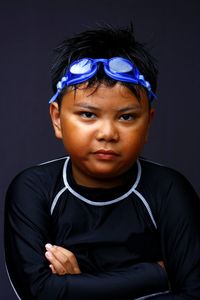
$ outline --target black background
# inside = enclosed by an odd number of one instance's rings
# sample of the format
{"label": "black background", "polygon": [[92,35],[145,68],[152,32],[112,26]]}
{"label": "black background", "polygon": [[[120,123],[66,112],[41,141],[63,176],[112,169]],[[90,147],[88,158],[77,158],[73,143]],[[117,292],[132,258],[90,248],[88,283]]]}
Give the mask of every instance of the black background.
{"label": "black background", "polygon": [[170,1],[148,0],[101,0],[41,1],[13,1],[0,1],[0,126],[1,130],[0,157],[0,238],[1,242],[0,255],[0,285],[1,299],[17,299],[8,281],[4,265],[3,242],[3,213],[5,192],[10,181],[19,171],[29,166],[64,155],[62,144],[55,139],[53,133],[48,112],[48,100],[52,95],[50,81],[50,66],[51,50],[66,37],[86,29],[93,28],[98,24],[110,23],[116,25],[127,25],[132,21],[135,27],[136,36],[140,41],[148,43],[152,54],[158,59],[159,73],[158,99],[156,107],[157,111],[150,135],[149,142],[144,151],[144,155],[149,158],[172,167],[182,172],[191,182],[196,190],[200,194],[199,172],[200,154],[200,135],[199,131],[200,123],[200,98],[199,94],[200,82],[200,0]]}

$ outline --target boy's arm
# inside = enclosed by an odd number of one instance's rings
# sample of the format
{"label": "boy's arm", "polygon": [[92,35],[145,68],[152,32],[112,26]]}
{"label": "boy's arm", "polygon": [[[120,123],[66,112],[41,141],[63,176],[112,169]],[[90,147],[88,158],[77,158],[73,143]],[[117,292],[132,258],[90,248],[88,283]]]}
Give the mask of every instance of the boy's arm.
{"label": "boy's arm", "polygon": [[[68,274],[81,274],[81,271],[78,264],[77,260],[75,256],[72,252],[67,249],[60,246],[55,245],[51,245],[49,243],[45,245],[46,250],[45,255],[47,259],[49,262],[49,267],[50,267],[53,274],[63,275]],[[164,269],[165,269],[164,263],[165,262],[161,261],[156,262]]]}
{"label": "boy's arm", "polygon": [[178,174],[171,183],[166,194],[164,195],[160,195],[163,199],[162,205],[160,206],[159,211],[158,229],[160,233],[162,248],[166,270],[170,281],[171,292],[167,294],[153,297],[152,299],[181,300],[188,299],[195,300],[200,299],[200,200],[188,181],[185,178]]}
{"label": "boy's arm", "polygon": [[51,218],[46,199],[46,192],[39,190],[39,186],[41,186],[34,176],[23,175],[19,177],[13,182],[8,191],[5,208],[5,252],[8,271],[13,284],[17,292],[22,299],[35,299],[42,300],[46,299],[59,300],[67,300],[84,299],[90,300],[131,299],[167,289],[167,280],[165,272],[158,264],[150,263],[139,264],[125,269],[113,272],[91,274],[69,275],[59,276],[52,273],[44,256],[45,244],[51,240]]}

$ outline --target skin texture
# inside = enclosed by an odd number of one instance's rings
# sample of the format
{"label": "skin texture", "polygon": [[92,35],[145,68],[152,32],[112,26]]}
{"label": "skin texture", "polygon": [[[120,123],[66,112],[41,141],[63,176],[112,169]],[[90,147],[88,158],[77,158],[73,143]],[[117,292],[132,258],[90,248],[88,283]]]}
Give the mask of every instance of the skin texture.
{"label": "skin texture", "polygon": [[[85,88],[84,84],[75,91],[71,90],[64,95],[60,110],[57,103],[53,102],[50,106],[50,113],[56,137],[62,140],[65,148],[72,160],[72,171],[75,181],[79,184],[89,187],[108,188],[117,186],[123,184],[124,175],[135,162],[143,147],[147,140],[149,127],[154,114],[154,109],[150,108],[147,96],[145,91],[141,90],[139,99],[127,88],[118,83],[112,87],[101,85],[97,88]],[[76,258],[73,253],[64,248],[47,244],[45,255],[49,262],[52,272],[59,275],[68,274],[77,274],[81,273]]]}

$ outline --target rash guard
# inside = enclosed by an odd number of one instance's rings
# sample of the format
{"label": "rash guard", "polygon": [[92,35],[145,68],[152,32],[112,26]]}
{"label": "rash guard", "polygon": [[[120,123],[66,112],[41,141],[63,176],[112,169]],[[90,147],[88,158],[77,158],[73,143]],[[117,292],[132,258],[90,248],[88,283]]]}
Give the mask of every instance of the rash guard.
{"label": "rash guard", "polygon": [[[27,169],[19,174],[12,182],[8,190],[5,205],[5,251],[6,263],[9,277],[19,299],[28,300],[36,299],[67,300],[104,300],[163,299],[200,299],[200,210],[199,199],[188,181],[179,172],[140,158],[124,176],[124,184],[116,188],[107,189],[89,188],[78,185],[73,178],[71,168],[71,161],[69,157],[65,157]],[[46,243],[58,245],[72,251],[75,255],[82,273],[78,275],[68,275],[61,276],[52,274],[44,255]],[[164,260],[166,272],[156,262]]]}

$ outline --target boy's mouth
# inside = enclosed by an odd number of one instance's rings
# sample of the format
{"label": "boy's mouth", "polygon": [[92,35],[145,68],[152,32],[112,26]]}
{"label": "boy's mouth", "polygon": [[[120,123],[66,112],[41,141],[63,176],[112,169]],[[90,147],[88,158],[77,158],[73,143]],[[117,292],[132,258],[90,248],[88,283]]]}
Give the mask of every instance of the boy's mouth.
{"label": "boy's mouth", "polygon": [[118,156],[120,155],[115,152],[116,151],[105,149],[100,149],[92,153],[99,159],[102,160],[110,160],[117,156]]}

